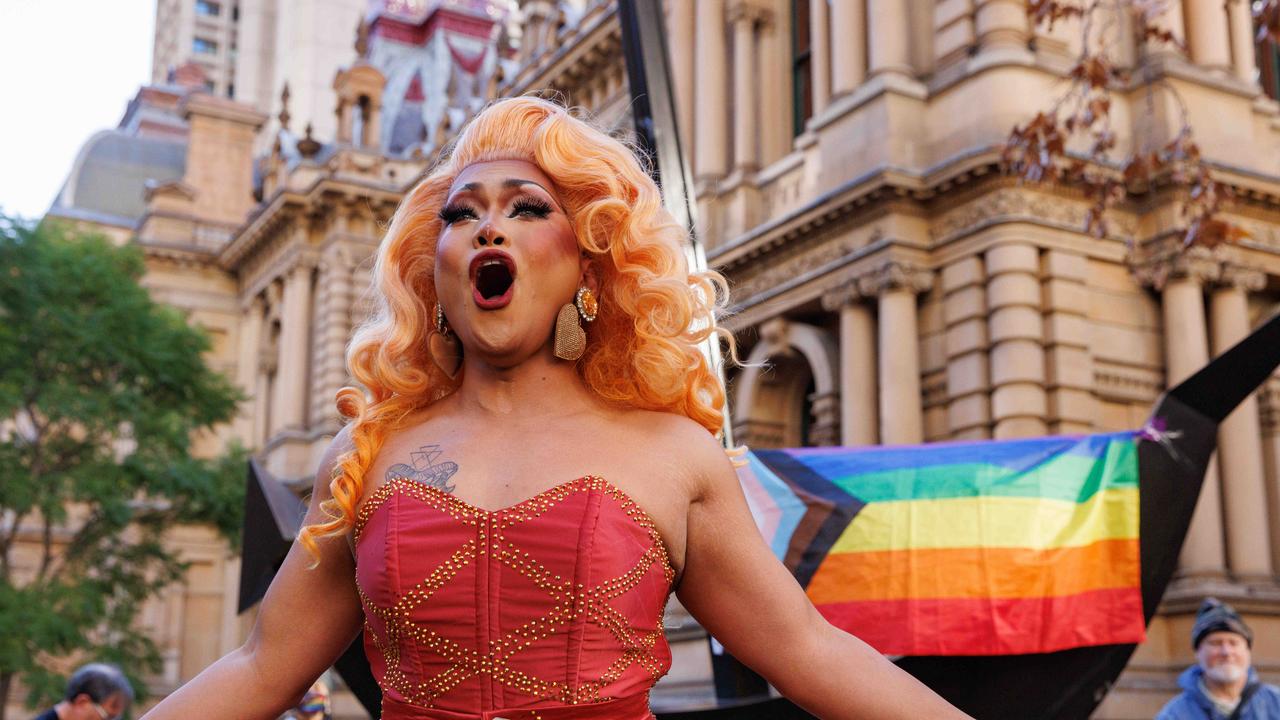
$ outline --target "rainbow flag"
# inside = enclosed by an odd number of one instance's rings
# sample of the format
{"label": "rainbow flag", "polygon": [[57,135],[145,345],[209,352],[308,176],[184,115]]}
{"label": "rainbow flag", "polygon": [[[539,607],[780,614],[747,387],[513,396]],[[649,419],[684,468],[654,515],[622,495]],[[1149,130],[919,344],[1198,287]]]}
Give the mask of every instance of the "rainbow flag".
{"label": "rainbow flag", "polygon": [[1044,653],[1076,647],[1141,642],[1145,633],[1140,582],[1138,470],[1135,433],[890,447],[763,450],[752,452],[738,474],[757,524],[777,557],[787,564],[826,619],[889,655],[990,655]]}

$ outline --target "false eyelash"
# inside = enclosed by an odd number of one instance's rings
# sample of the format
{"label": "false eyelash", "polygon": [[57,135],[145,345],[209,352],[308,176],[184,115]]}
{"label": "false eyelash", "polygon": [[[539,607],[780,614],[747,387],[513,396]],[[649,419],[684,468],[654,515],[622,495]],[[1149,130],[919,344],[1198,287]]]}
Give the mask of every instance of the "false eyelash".
{"label": "false eyelash", "polygon": [[513,205],[513,210],[510,216],[515,217],[524,213],[528,213],[540,218],[545,218],[550,214],[552,209],[550,205],[544,201],[534,198],[523,198],[515,201]]}
{"label": "false eyelash", "polygon": [[450,205],[443,208],[439,213],[439,217],[447,226],[465,218],[476,219],[476,214],[471,208],[461,205]]}

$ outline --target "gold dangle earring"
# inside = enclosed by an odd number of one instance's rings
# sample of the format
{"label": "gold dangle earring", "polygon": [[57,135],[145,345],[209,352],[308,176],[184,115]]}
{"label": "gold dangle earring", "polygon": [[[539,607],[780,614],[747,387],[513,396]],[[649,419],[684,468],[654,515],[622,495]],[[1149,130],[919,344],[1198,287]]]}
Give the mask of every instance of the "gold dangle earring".
{"label": "gold dangle earring", "polygon": [[584,355],[586,344],[586,334],[579,320],[589,323],[596,319],[598,311],[598,303],[592,291],[584,286],[578,289],[573,303],[566,303],[559,311],[556,322],[554,340],[554,353],[557,358],[570,361],[576,361]]}
{"label": "gold dangle earring", "polygon": [[455,379],[461,368],[462,358],[461,347],[456,335],[451,332],[441,305],[437,302],[434,309],[434,330],[429,339],[428,346],[433,361],[444,374],[451,379]]}

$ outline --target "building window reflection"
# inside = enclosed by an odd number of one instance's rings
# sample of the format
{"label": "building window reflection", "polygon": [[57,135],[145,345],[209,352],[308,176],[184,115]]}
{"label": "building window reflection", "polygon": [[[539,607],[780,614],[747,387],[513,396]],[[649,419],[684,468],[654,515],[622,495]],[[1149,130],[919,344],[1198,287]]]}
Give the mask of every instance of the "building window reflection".
{"label": "building window reflection", "polygon": [[793,136],[798,135],[804,130],[805,124],[813,113],[813,97],[811,81],[812,54],[810,32],[810,0],[792,0],[791,25],[792,46]]}
{"label": "building window reflection", "polygon": [[196,36],[193,40],[193,51],[198,54],[216,54],[218,47],[217,43],[209,39]]}

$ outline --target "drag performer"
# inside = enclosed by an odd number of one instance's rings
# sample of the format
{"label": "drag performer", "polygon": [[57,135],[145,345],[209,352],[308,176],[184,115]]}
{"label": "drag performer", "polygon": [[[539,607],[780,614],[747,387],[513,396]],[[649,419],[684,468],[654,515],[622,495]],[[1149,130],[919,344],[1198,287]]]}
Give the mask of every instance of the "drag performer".
{"label": "drag performer", "polygon": [[496,102],[468,124],[443,162],[404,199],[379,250],[374,281],[378,312],[356,334],[347,353],[351,374],[364,388],[339,392],[338,409],[350,420],[322,460],[304,530],[270,587],[249,640],[161,703],[147,718],[271,718],[291,706],[364,628],[366,652],[383,692],[383,717],[392,720],[639,720],[651,717],[647,692],[671,665],[661,617],[670,591],[726,647],[795,702],[822,718],[954,718],[965,716],[860,640],[828,625],[758,534],[727,455],[716,440],[725,390],[697,346],[709,337],[726,334],[713,322],[724,281],[715,274],[689,274],[682,250],[684,232],[663,209],[658,190],[629,148],[546,100],[523,98]]}

